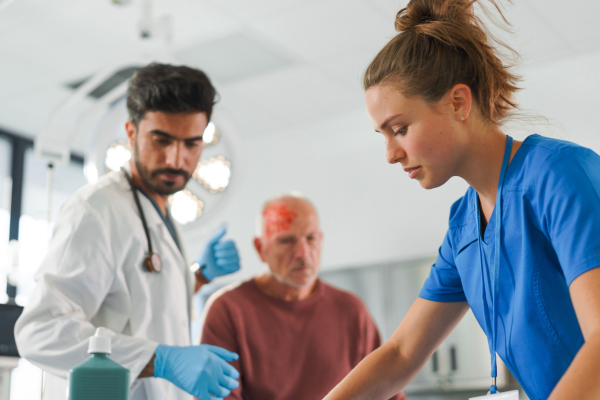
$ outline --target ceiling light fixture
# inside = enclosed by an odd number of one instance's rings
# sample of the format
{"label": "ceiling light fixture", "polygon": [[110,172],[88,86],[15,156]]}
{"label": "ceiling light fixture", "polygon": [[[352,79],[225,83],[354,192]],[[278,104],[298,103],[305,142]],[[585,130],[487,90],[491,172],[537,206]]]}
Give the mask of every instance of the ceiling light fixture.
{"label": "ceiling light fixture", "polygon": [[117,171],[121,169],[131,158],[131,150],[129,144],[122,140],[112,144],[106,151],[105,163],[107,170],[107,172],[112,171]]}
{"label": "ceiling light fixture", "polygon": [[193,221],[201,215],[203,210],[204,203],[189,191],[189,190],[185,189],[169,196],[168,200],[171,207],[171,214],[177,222],[183,225]]}
{"label": "ceiling light fixture", "polygon": [[222,156],[218,156],[218,157],[203,161],[198,164],[198,166],[194,172],[193,177],[206,187],[211,193],[216,193],[225,189],[229,184],[231,173],[231,163]]}
{"label": "ceiling light fixture", "polygon": [[210,122],[207,126],[203,134],[203,139],[204,145],[215,145],[218,141],[219,136],[219,132],[214,123]]}

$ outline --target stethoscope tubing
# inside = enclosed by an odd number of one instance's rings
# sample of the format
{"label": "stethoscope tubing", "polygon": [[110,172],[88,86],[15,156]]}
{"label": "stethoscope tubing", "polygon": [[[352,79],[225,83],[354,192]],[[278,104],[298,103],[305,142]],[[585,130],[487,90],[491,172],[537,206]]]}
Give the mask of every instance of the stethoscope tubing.
{"label": "stethoscope tubing", "polygon": [[[135,202],[139,212],[140,218],[142,222],[147,241],[148,249],[148,253],[145,258],[151,257],[154,254],[153,251],[150,234],[148,226],[140,201],[139,196],[137,192],[137,188],[134,185],[132,179],[124,168],[120,171],[122,171],[126,178],[129,184],[132,191]],[[154,272],[148,268],[150,272]]]}

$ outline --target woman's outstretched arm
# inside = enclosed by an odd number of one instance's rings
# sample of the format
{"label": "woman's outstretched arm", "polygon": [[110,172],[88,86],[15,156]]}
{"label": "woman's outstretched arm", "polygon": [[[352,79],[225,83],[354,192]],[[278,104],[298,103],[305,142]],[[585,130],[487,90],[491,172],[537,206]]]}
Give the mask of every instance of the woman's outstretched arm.
{"label": "woman's outstretched arm", "polygon": [[359,363],[342,382],[337,385],[323,400],[384,400],[388,399],[401,390],[412,380],[432,354],[467,312],[469,308],[467,302],[451,303],[441,303],[418,298],[411,307],[403,321],[388,342],[373,352]]}
{"label": "woman's outstretched arm", "polygon": [[600,368],[600,267],[588,271],[573,280],[570,286],[570,292],[572,301],[585,341],[571,364],[551,394],[548,400],[560,400],[573,399],[584,400],[600,398],[600,381],[597,376]]}

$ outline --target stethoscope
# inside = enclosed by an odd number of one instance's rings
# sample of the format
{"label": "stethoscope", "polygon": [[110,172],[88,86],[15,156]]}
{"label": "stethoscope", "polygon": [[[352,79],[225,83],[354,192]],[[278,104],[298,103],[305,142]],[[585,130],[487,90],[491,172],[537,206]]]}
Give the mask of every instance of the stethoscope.
{"label": "stethoscope", "polygon": [[148,247],[148,251],[145,256],[143,265],[147,271],[151,273],[153,272],[160,273],[162,268],[161,260],[158,254],[153,252],[150,234],[144,213],[143,212],[137,191],[130,176],[129,175],[126,170],[122,169],[123,172],[132,190],[136,205],[137,206],[144,229],[147,241]]}

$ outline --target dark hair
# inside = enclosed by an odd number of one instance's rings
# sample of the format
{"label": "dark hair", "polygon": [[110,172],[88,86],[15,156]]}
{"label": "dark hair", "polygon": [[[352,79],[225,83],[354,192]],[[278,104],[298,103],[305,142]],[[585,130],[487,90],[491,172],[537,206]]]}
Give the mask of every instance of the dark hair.
{"label": "dark hair", "polygon": [[206,112],[207,120],[210,120],[215,99],[216,92],[209,79],[202,71],[183,66],[176,66],[165,64],[153,63],[137,70],[132,76],[127,93],[127,107],[131,121],[137,126],[146,113],[150,111],[159,111],[172,113]]}
{"label": "dark hair", "polygon": [[[378,53],[365,72],[363,84],[365,90],[372,86],[389,81],[397,84],[401,92],[408,97],[418,95],[431,104],[437,103],[454,85],[461,83],[469,86],[484,119],[496,125],[500,124],[510,111],[517,108],[512,96],[518,89],[519,77],[509,71],[509,67],[503,63],[493,47],[496,44],[516,55],[510,47],[490,36],[480,19],[473,13],[473,7],[477,0],[412,0],[396,15],[395,28],[399,33]],[[504,23],[505,19],[495,0],[489,0],[499,13]]]}

